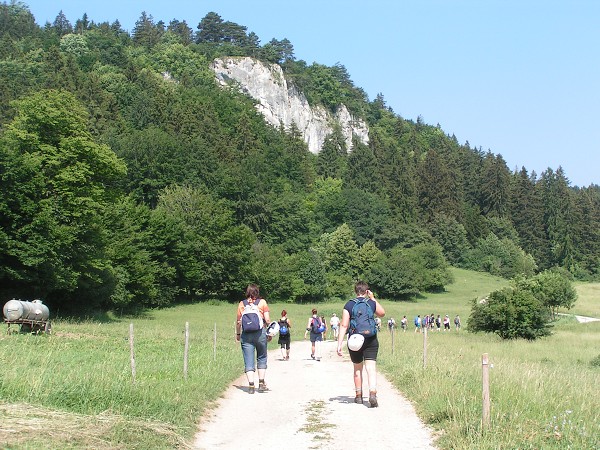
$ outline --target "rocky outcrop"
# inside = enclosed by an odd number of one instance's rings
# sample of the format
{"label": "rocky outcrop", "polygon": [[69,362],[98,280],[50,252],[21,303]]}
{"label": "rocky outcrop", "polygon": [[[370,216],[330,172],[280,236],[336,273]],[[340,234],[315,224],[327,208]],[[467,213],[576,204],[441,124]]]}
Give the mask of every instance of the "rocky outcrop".
{"label": "rocky outcrop", "polygon": [[283,126],[286,130],[294,123],[301,133],[311,152],[316,154],[320,151],[326,136],[332,132],[334,123],[340,124],[349,151],[351,150],[352,136],[357,136],[364,144],[368,143],[368,127],[364,121],[354,118],[343,104],[338,107],[336,114],[332,114],[322,107],[309,105],[303,93],[298,91],[293,84],[288,84],[279,65],[267,65],[255,59],[247,57],[230,57],[214,60],[212,67],[219,82],[224,85],[233,85],[257,101],[257,108],[269,123],[276,127]]}

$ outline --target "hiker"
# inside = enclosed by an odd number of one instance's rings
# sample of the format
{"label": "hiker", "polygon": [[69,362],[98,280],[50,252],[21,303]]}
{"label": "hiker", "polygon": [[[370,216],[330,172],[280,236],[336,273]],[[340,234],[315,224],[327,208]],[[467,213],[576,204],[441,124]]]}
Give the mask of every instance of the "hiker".
{"label": "hiker", "polygon": [[241,347],[243,355],[245,370],[249,386],[248,392],[253,395],[255,391],[255,371],[258,369],[259,384],[258,389],[259,393],[268,390],[265,383],[265,377],[267,366],[267,341],[272,339],[267,336],[265,327],[269,324],[270,320],[269,308],[266,300],[261,298],[258,285],[254,284],[248,284],[246,291],[246,298],[239,302],[237,310],[236,333],[236,341],[241,342]]}
{"label": "hiker", "polygon": [[313,308],[312,311],[312,316],[308,320],[304,338],[307,339],[307,333],[310,333],[311,351],[311,358],[317,361],[321,361],[321,343],[323,339],[322,333],[324,325],[321,319],[317,314],[317,310]]}
{"label": "hiker", "polygon": [[421,329],[422,321],[420,315],[417,315],[414,320],[415,330],[415,332],[420,333]]}
{"label": "hiker", "polygon": [[444,331],[449,331],[450,329],[450,320],[448,315],[446,314],[443,321],[444,329]]}
{"label": "hiker", "polygon": [[321,327],[319,328],[323,329],[322,334],[322,340],[325,341],[326,341],[327,332],[327,328],[324,314],[320,316],[321,322]]}
{"label": "hiker", "polygon": [[340,321],[339,317],[337,317],[336,313],[333,313],[331,318],[330,320],[330,324],[334,340],[337,340],[339,332],[339,327]]}
{"label": "hiker", "polygon": [[349,352],[353,365],[353,372],[355,388],[355,403],[363,403],[362,387],[363,383],[363,364],[366,369],[369,389],[369,403],[371,407],[378,407],[376,363],[379,345],[374,318],[385,316],[385,310],[376,299],[365,282],[359,281],[355,286],[356,298],[347,302],[344,307],[340,327],[337,350],[338,355],[342,356],[342,346],[345,334],[349,334],[348,342],[356,335],[364,341],[361,347],[354,350],[349,347]]}
{"label": "hiker", "polygon": [[282,358],[284,360],[289,360],[291,339],[290,328],[291,330],[291,322],[287,316],[287,312],[284,308],[281,313],[281,317],[278,323],[280,328],[279,333],[278,344],[280,345]]}
{"label": "hiker", "polygon": [[441,331],[441,316],[438,314],[435,320],[435,324],[438,332]]}
{"label": "hiker", "polygon": [[391,333],[392,332],[396,325],[395,319],[393,317],[388,320],[388,329]]}
{"label": "hiker", "polygon": [[381,319],[379,317],[375,317],[375,322],[377,330],[378,331],[382,330],[381,329]]}
{"label": "hiker", "polygon": [[461,323],[459,315],[456,315],[454,319],[454,322],[456,331],[460,331],[459,330],[461,326]]}
{"label": "hiker", "polygon": [[405,331],[406,333],[407,325],[407,319],[405,314],[401,320],[401,327],[404,333]]}

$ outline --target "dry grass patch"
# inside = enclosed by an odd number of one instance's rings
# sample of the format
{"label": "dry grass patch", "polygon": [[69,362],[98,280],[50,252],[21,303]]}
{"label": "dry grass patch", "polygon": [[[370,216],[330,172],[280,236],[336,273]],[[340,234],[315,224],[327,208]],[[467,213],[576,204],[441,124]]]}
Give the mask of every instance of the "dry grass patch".
{"label": "dry grass patch", "polygon": [[[4,447],[13,448],[25,447],[29,449],[58,448],[70,449],[81,448],[108,449],[125,449],[138,448],[135,440],[127,436],[129,429],[136,429],[136,434],[158,436],[164,438],[157,442],[159,448],[190,448],[175,428],[163,422],[132,419],[105,412],[95,415],[76,414],[23,403],[1,403],[0,408],[0,442]],[[145,439],[139,439],[139,445],[143,445]]]}

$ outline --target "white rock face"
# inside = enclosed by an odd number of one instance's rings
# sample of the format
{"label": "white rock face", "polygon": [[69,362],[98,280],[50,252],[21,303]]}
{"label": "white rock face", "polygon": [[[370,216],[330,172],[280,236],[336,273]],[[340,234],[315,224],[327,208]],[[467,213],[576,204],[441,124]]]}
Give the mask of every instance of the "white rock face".
{"label": "white rock face", "polygon": [[293,122],[301,133],[311,152],[316,154],[320,151],[327,135],[333,131],[332,123],[339,123],[346,141],[347,149],[351,150],[353,134],[357,136],[361,142],[368,144],[368,127],[364,121],[353,118],[345,106],[341,104],[334,116],[324,108],[320,106],[310,107],[305,96],[285,80],[281,67],[277,65],[267,65],[255,59],[247,57],[231,57],[214,60],[212,67],[218,80],[223,85],[236,84],[240,90],[258,101],[257,108],[269,123],[276,127],[282,126],[287,130]]}

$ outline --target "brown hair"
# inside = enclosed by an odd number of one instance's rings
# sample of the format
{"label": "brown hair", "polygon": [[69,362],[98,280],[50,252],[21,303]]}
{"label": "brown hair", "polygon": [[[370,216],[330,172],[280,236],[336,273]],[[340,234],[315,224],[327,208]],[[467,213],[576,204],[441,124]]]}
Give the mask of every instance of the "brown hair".
{"label": "brown hair", "polygon": [[287,311],[285,309],[284,310],[283,309],[281,313],[282,317],[283,317],[287,315]]}
{"label": "brown hair", "polygon": [[317,314],[317,309],[314,309],[313,307],[312,312],[313,315]]}
{"label": "brown hair", "polygon": [[369,288],[368,284],[366,282],[362,281],[358,281],[355,286],[355,293],[358,295],[364,295]]}
{"label": "brown hair", "polygon": [[255,284],[249,284],[246,290],[246,297],[249,298],[256,300],[259,296],[259,286]]}

